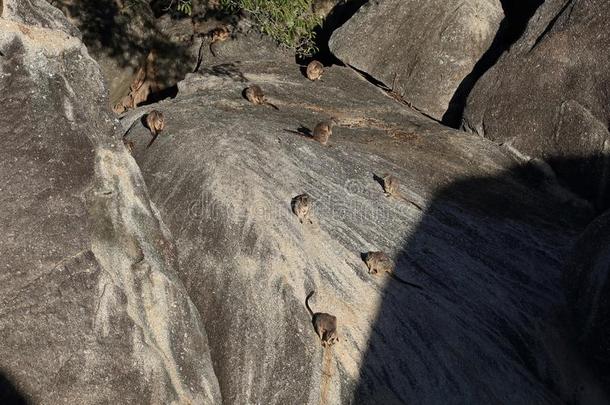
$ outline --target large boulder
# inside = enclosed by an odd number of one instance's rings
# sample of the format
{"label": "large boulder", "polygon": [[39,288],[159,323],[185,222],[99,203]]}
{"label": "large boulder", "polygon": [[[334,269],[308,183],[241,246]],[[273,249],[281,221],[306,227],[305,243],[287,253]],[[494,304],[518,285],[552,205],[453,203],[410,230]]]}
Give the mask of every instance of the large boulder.
{"label": "large boulder", "polygon": [[601,207],[608,206],[607,174],[610,169],[605,155],[609,154],[610,96],[610,32],[607,28],[607,22],[610,17],[610,3],[606,0],[547,0],[532,18],[524,35],[477,83],[469,96],[463,119],[463,127],[497,142],[510,144],[522,153],[547,160],[559,175],[576,191]]}
{"label": "large boulder", "polygon": [[199,314],[176,275],[178,266],[174,240],[150,200],[138,167],[123,145],[118,124],[108,106],[108,98],[99,67],[89,55],[75,30],[58,10],[41,0],[3,0],[0,23],[0,189],[0,258],[0,403],[98,404],[103,403],[163,404],[174,403],[212,404],[221,402],[217,379],[212,368],[205,330]]}
{"label": "large boulder", "polygon": [[358,12],[333,34],[330,41],[330,48],[334,55],[345,63],[368,74],[388,87],[417,109],[439,120],[443,118],[457,89],[492,43],[503,18],[503,11],[499,0],[436,0],[432,1],[410,0],[382,0],[368,2],[360,8]]}
{"label": "large boulder", "polygon": [[[546,191],[548,179],[517,164],[508,150],[482,138],[449,129],[405,108],[350,69],[335,66],[327,70],[321,82],[309,82],[294,63],[293,55],[274,54],[266,44],[240,39],[224,42],[216,65],[207,65],[180,83],[177,98],[128,113],[122,121],[151,194],[176,241],[182,281],[204,319],[223,399],[226,404],[263,403],[507,403],[608,403],[608,399],[569,342],[561,279],[561,258],[581,228],[584,213]],[[314,289],[313,309],[338,316],[340,340],[332,349],[323,350],[304,304],[305,296]],[[382,248],[397,261],[396,277],[421,285],[423,291],[388,276],[369,275],[360,254]],[[306,191],[314,198],[313,224],[301,224],[291,212],[291,198]],[[422,211],[401,198],[386,198],[373,176],[391,172],[401,180],[403,197],[422,207]],[[332,115],[339,121],[326,148],[305,136],[317,122]],[[153,108],[165,113],[166,129],[154,140],[138,118]],[[245,86],[259,84],[277,109],[249,104],[242,95]]]}

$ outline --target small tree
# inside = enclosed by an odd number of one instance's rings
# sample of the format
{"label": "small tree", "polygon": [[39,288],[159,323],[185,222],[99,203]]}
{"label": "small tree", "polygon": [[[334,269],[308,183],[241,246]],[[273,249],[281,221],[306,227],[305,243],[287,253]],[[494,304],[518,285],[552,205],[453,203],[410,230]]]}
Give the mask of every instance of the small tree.
{"label": "small tree", "polygon": [[234,14],[241,10],[247,11],[260,31],[268,35],[281,44],[294,49],[301,55],[307,55],[316,51],[314,29],[321,23],[321,19],[312,13],[312,0],[220,0],[220,8]]}
{"label": "small tree", "polygon": [[[315,34],[314,30],[322,21],[320,17],[315,15],[312,10],[312,0],[215,0],[219,5],[220,10],[229,14],[236,14],[243,10],[249,14],[257,28],[263,33],[268,35],[282,45],[294,49],[301,56],[309,55],[317,51],[315,44]],[[173,9],[188,15],[192,14],[192,0],[168,0],[167,9]]]}

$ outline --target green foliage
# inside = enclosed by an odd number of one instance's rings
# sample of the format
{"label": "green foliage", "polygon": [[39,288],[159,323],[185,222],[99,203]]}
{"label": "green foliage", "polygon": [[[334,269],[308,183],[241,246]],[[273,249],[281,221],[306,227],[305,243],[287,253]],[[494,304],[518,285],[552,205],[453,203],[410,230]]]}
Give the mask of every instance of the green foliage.
{"label": "green foliage", "polygon": [[167,10],[174,9],[177,11],[186,15],[191,15],[192,13],[192,0],[171,0],[168,5]]}
{"label": "green foliage", "polygon": [[176,8],[177,8],[178,11],[183,13],[187,15],[191,15],[192,13],[192,0],[179,0]]}
{"label": "green foliage", "polygon": [[221,9],[232,14],[242,10],[246,11],[260,30],[285,46],[296,49],[297,53],[301,55],[308,55],[313,53],[317,50],[314,43],[315,35],[314,28],[320,24],[321,19],[312,13],[312,0],[220,0]]}

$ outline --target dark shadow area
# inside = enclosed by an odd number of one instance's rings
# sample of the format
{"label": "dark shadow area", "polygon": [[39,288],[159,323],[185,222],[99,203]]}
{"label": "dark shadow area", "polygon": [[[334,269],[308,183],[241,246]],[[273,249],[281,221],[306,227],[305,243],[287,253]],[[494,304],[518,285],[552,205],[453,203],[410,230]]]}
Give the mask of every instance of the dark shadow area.
{"label": "dark shadow area", "polygon": [[[136,14],[145,12],[134,2],[133,6],[120,10],[115,0],[88,0],[84,1],[52,0],[51,4],[59,9],[67,15],[76,17],[79,21],[73,21],[82,34],[83,41],[90,51],[106,54],[122,66],[133,66],[133,55],[145,54],[150,50],[152,45],[148,40],[148,36],[144,31],[137,35],[129,25],[136,23],[132,19]],[[154,30],[154,26],[143,17],[138,23],[142,22],[142,30]]]}
{"label": "dark shadow area", "polygon": [[175,86],[168,87],[160,90],[156,92],[152,92],[149,96],[146,101],[140,104],[139,106],[153,104],[166,99],[172,99],[176,97],[178,93],[178,85],[173,85]]}
{"label": "dark shadow area", "polygon": [[457,129],[460,126],[467,99],[470,93],[479,79],[499,60],[500,56],[512,46],[521,36],[524,33],[529,21],[544,0],[531,0],[527,1],[513,0],[501,0],[505,16],[501,22],[498,31],[489,48],[483,55],[475,65],[473,69],[462,81],[450,101],[448,109],[443,116],[442,123]]}
{"label": "dark shadow area", "polygon": [[378,183],[381,187],[383,189],[384,182],[382,177],[381,177],[377,174],[373,174],[373,180]]}
{"label": "dark shadow area", "polygon": [[349,0],[345,2],[341,2],[335,6],[325,19],[322,25],[315,30],[316,37],[315,42],[318,49],[318,52],[310,58],[302,58],[296,55],[296,62],[300,64],[306,64],[313,59],[319,60],[325,66],[339,65],[343,66],[343,63],[333,55],[329,48],[328,44],[332,33],[350,19],[368,0]]}
{"label": "dark shadow area", "polygon": [[148,124],[147,119],[150,113],[146,113],[148,114],[143,114],[139,119],[141,125],[149,131],[151,131],[151,129],[149,125]]}
{"label": "dark shadow area", "polygon": [[[177,10],[177,6],[180,0],[151,0],[150,3],[150,7],[156,19],[164,15],[168,15],[173,19],[179,19],[184,18],[185,14]],[[200,1],[198,2],[207,7],[208,1]]]}
{"label": "dark shadow area", "polygon": [[[197,0],[194,8],[193,8],[191,17],[193,20],[200,21],[212,19],[221,19],[229,17],[232,17],[232,15],[222,10],[218,9],[218,0]],[[150,1],[151,9],[156,19],[166,14],[175,20],[184,18],[185,14],[177,10],[178,0],[174,0],[171,4],[171,0],[154,0]]]}
{"label": "dark shadow area", "polygon": [[550,158],[546,160],[557,176],[574,192],[592,203],[600,213],[610,207],[610,194],[606,185],[608,176],[609,157],[601,154],[584,161],[575,159],[565,160],[567,159]]}
{"label": "dark shadow area", "polygon": [[191,72],[196,62],[191,59],[187,46],[182,46],[172,41],[157,31],[153,38],[147,42],[152,50],[154,50],[158,56],[155,62],[155,71],[156,75],[155,80],[160,88],[148,97],[153,100],[159,101],[168,97],[174,97],[177,93],[177,83],[185,78],[186,74]]}
{"label": "dark shadow area", "polygon": [[5,405],[27,405],[28,401],[25,395],[19,391],[7,377],[0,371],[0,404]]}
{"label": "dark shadow area", "polygon": [[286,132],[295,134],[309,138],[312,138],[313,136],[311,129],[308,128],[302,125],[300,125],[296,130],[286,129],[283,130]]}
{"label": "dark shadow area", "polygon": [[[591,211],[577,207],[574,200],[550,196],[550,192],[557,189],[543,173],[529,165],[514,167],[495,176],[459,180],[441,189],[432,196],[418,223],[398,251],[388,252],[396,264],[395,273],[397,277],[421,286],[419,290],[390,279],[383,281],[382,301],[361,364],[360,375],[352,403],[357,404],[402,403],[428,404],[455,403],[459,404],[588,403],[589,394],[599,388],[600,374],[595,375],[574,339],[574,328],[566,301],[563,281],[565,257],[582,230],[593,218]],[[567,164],[581,164],[585,162],[574,160]],[[602,371],[610,376],[610,369]]]}
{"label": "dark shadow area", "polygon": [[574,313],[574,329],[576,336],[576,341],[582,349],[583,353],[591,359],[594,374],[599,376],[605,386],[610,392],[610,347],[607,340],[610,335],[610,308],[607,298],[610,294],[610,279],[607,274],[610,264],[608,251],[610,246],[610,211],[606,211],[590,224],[579,238],[566,262],[563,283],[566,293],[568,304]]}
{"label": "dark shadow area", "polygon": [[231,78],[240,82],[246,83],[248,81],[237,65],[236,63],[223,63],[208,68],[204,68],[199,71],[210,74],[216,76],[223,77],[227,77]]}
{"label": "dark shadow area", "polygon": [[[82,1],[60,0],[50,0],[51,4],[61,10],[81,32],[84,43],[93,57],[103,66],[110,67],[103,57],[111,59],[119,67],[118,75],[121,68],[131,68],[135,72],[144,65],[147,55],[154,50],[157,56],[154,63],[156,75],[155,81],[159,90],[152,93],[145,104],[149,104],[175,95],[177,89],[173,86],[193,69],[189,66],[190,56],[186,44],[173,41],[155,25],[155,17],[146,2],[120,0],[86,0]],[[174,18],[179,18],[177,13],[169,13]]]}

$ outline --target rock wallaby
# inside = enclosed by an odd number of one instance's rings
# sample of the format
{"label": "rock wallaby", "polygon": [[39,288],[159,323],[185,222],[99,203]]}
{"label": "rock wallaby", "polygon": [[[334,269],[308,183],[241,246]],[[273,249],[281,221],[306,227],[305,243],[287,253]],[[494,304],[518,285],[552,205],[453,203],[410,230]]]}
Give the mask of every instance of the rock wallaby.
{"label": "rock wallaby", "polygon": [[402,195],[399,189],[400,185],[399,180],[395,176],[385,173],[381,179],[382,186],[386,197],[395,197],[403,200],[411,204],[421,211],[422,211],[422,207],[416,203]]}
{"label": "rock wallaby", "polygon": [[251,85],[244,90],[244,94],[246,99],[250,102],[255,105],[267,105],[279,111],[279,108],[273,104],[268,101],[260,86],[256,85]]}
{"label": "rock wallaby", "polygon": [[313,81],[320,80],[321,77],[324,71],[324,68],[321,62],[320,62],[316,60],[312,60],[308,65],[306,69],[306,75],[309,80]]}
{"label": "rock wallaby", "polygon": [[331,118],[331,119],[318,123],[314,128],[312,138],[318,142],[323,145],[327,145],[329,139],[332,133],[333,126],[337,124],[336,118]]}
{"label": "rock wallaby", "polygon": [[312,323],[316,332],[321,340],[323,347],[329,347],[339,341],[337,329],[337,318],[334,316],[327,313],[313,312],[308,303],[309,299],[315,294],[315,290],[309,293],[305,300],[305,304],[312,318]]}
{"label": "rock wallaby", "polygon": [[311,225],[313,222],[310,217],[312,209],[312,202],[311,197],[307,194],[302,194],[293,198],[291,203],[293,212],[298,218],[301,223],[304,223],[304,221],[308,221]]}

